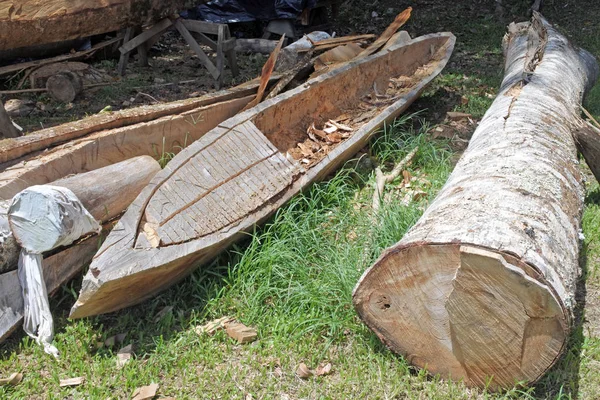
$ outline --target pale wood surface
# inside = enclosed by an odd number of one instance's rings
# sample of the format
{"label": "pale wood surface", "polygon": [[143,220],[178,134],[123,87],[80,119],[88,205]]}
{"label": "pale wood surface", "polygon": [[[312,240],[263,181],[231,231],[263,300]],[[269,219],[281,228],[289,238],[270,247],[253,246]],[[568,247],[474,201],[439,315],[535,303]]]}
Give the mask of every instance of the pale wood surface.
{"label": "pale wood surface", "polygon": [[506,72],[498,96],[480,123],[466,151],[435,200],[400,242],[386,251],[359,281],[353,296],[354,304],[361,318],[391,349],[406,356],[411,363],[446,378],[461,379],[468,385],[495,389],[512,387],[517,381],[534,382],[557,361],[566,344],[580,271],[578,259],[584,193],[572,131],[579,122],[579,106],[584,92],[596,78],[598,65],[589,53],[577,49],[537,14],[531,24],[512,25],[506,38]]}
{"label": "pale wood surface", "polygon": [[[455,39],[451,34],[444,33],[420,37],[403,46],[393,47],[374,56],[357,61],[323,75],[299,87],[260,104],[225,121],[178,154],[145,188],[113,230],[95,257],[84,279],[79,297],[71,312],[71,317],[76,318],[114,311],[143,301],[175,283],[212,258],[267,218],[294,195],[331,173],[366,144],[373,133],[404,111],[444,67],[452,52]],[[376,110],[372,118],[361,123],[354,134],[334,148],[319,162],[307,169],[283,154],[295,143],[283,143],[289,139],[288,128],[293,127],[306,136],[306,126],[313,120],[333,118],[340,112],[340,108],[357,106],[363,96],[372,91],[373,82],[378,79],[386,80],[403,74],[416,77],[400,98]]]}
{"label": "pale wood surface", "polygon": [[579,127],[574,130],[574,136],[578,149],[582,154],[595,177],[598,182],[600,182],[600,128],[586,121]]}
{"label": "pale wood surface", "polygon": [[0,50],[5,50],[28,46],[50,43],[115,31],[125,27],[134,25],[139,26],[164,18],[184,9],[186,0],[152,0],[148,1],[136,0],[106,0],[102,1],[90,0],[7,0],[0,3]]}

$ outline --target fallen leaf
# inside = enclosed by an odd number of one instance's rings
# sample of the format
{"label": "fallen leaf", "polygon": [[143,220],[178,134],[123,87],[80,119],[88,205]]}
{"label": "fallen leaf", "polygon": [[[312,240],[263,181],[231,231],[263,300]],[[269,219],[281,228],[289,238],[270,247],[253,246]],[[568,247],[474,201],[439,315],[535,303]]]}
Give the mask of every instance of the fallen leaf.
{"label": "fallen leaf", "polygon": [[0,386],[11,385],[15,386],[19,384],[23,378],[23,374],[21,373],[13,373],[7,378],[1,378],[0,381]]}
{"label": "fallen leaf", "polygon": [[249,343],[255,341],[257,338],[257,332],[254,328],[245,326],[244,324],[235,322],[231,322],[226,324],[225,328],[226,328],[227,335],[236,340],[241,344]]}
{"label": "fallen leaf", "polygon": [[123,367],[131,360],[133,351],[132,349],[132,345],[131,344],[124,347],[118,351],[116,363],[118,368],[122,368]]}
{"label": "fallen leaf", "polygon": [[315,374],[318,376],[323,376],[328,375],[330,374],[332,369],[332,364],[330,363],[326,363],[328,364],[322,365],[322,364],[317,367]]}
{"label": "fallen leaf", "polygon": [[298,144],[298,148],[299,147],[302,153],[305,157],[309,157],[313,155],[313,150],[312,152],[311,146],[301,142],[299,143]]}
{"label": "fallen leaf", "polygon": [[338,143],[342,141],[342,137],[340,133],[336,132],[335,132],[328,135],[327,136],[327,141],[331,143]]}
{"label": "fallen leaf", "polygon": [[273,371],[273,375],[278,378],[281,378],[283,376],[283,372],[281,368],[278,365]]}
{"label": "fallen leaf", "polygon": [[313,375],[313,371],[309,369],[307,365],[304,363],[300,363],[296,371],[296,375],[300,378],[303,379],[307,379]]}
{"label": "fallen leaf", "polygon": [[411,181],[412,176],[409,171],[405,170],[403,170],[402,173],[403,177],[403,181],[404,185],[408,185]]}
{"label": "fallen leaf", "polygon": [[159,386],[158,384],[153,383],[150,385],[141,387],[136,389],[133,394],[132,396],[132,400],[146,400],[151,399],[155,396]]}
{"label": "fallen leaf", "polygon": [[155,323],[160,321],[164,316],[168,314],[173,310],[173,306],[165,306],[157,313],[154,319],[154,321]]}
{"label": "fallen leaf", "polygon": [[81,377],[74,377],[76,378],[61,379],[59,382],[59,386],[62,387],[73,386],[77,386],[83,384],[85,378]]}
{"label": "fallen leaf", "polygon": [[217,331],[224,328],[227,323],[234,321],[232,317],[225,316],[218,319],[213,320],[202,326],[196,327],[195,331],[197,334],[201,334],[206,333],[210,335],[214,334]]}
{"label": "fallen leaf", "polygon": [[419,200],[427,197],[427,193],[421,190],[415,190],[413,194],[413,201],[417,201]]}

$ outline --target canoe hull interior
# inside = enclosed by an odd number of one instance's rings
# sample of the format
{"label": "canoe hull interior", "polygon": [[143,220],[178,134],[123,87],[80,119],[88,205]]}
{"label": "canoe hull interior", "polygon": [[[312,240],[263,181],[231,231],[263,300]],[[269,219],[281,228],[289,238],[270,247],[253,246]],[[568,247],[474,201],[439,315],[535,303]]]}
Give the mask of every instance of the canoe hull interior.
{"label": "canoe hull interior", "polygon": [[[452,52],[455,39],[449,32],[419,37],[408,43],[392,47],[368,58],[349,63],[225,121],[181,152],[145,188],[110,235],[94,259],[84,280],[80,296],[72,310],[71,317],[75,318],[114,311],[143,301],[183,278],[216,255],[256,225],[263,222],[288,200],[312,183],[325,177],[367,144],[371,135],[405,110],[444,67]],[[319,139],[309,140],[307,130],[336,118],[345,118],[351,130],[343,139],[319,144],[319,150],[306,157],[299,152],[307,142],[316,145]]]}

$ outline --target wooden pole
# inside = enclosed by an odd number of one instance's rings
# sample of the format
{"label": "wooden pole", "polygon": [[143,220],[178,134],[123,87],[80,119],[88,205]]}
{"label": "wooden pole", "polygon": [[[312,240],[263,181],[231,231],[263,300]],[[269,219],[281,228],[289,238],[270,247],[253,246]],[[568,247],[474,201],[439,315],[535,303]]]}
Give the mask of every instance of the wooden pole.
{"label": "wooden pole", "polygon": [[412,364],[444,377],[463,381],[468,385],[496,389],[513,387],[517,382],[533,383],[553,365],[565,349],[572,319],[576,285],[581,273],[578,262],[584,192],[573,132],[580,124],[579,108],[583,95],[598,76],[598,64],[588,52],[575,48],[537,12],[530,23],[511,25],[505,40],[506,71],[498,96],[480,123],[467,149],[444,187],[422,217],[400,242],[386,251],[361,278],[353,295],[354,305],[361,318],[392,350],[404,355]]}

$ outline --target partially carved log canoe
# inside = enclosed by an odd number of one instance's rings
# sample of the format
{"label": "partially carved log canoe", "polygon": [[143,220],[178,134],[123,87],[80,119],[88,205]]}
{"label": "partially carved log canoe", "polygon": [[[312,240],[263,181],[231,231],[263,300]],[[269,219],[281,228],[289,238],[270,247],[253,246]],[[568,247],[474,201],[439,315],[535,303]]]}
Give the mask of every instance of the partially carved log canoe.
{"label": "partially carved log canoe", "polygon": [[[331,71],[292,90],[264,102],[220,124],[180,153],[144,189],[115,227],[93,260],[83,282],[79,297],[71,312],[71,317],[76,318],[115,311],[139,303],[172,285],[212,258],[272,214],[288,200],[312,183],[324,178],[363,147],[375,131],[404,111],[445,66],[454,48],[455,38],[451,33],[438,33],[417,38]],[[329,124],[328,133],[318,128]],[[332,129],[337,124],[340,130]]]}
{"label": "partially carved log canoe", "polygon": [[138,26],[155,22],[185,9],[189,1],[185,0],[105,0],[101,1],[93,0],[7,0],[0,2],[0,51],[70,40],[114,31],[130,26]]}

